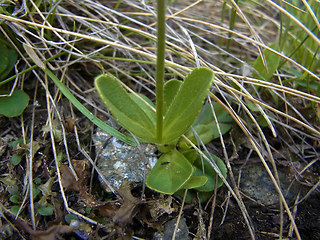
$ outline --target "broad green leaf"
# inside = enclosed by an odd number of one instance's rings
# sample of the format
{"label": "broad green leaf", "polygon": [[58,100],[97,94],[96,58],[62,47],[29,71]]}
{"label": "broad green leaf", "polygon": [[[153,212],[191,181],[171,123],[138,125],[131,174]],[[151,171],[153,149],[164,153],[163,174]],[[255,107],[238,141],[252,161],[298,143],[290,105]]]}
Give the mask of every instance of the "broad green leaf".
{"label": "broad green leaf", "polygon": [[164,85],[164,115],[165,115],[168,109],[176,95],[183,83],[184,82],[174,79],[167,81]]}
{"label": "broad green leaf", "polygon": [[176,142],[172,143],[171,145],[171,143],[167,144],[157,144],[157,148],[159,152],[160,151],[162,153],[166,153],[171,151],[176,148]]}
{"label": "broad green leaf", "polygon": [[193,168],[189,161],[185,158],[183,154],[174,149],[171,152],[165,153],[160,157],[155,165],[152,169],[147,176],[146,180],[146,184],[149,188],[164,194],[173,194],[183,186],[190,178],[193,172]]}
{"label": "broad green leaf", "polygon": [[11,212],[15,215],[17,215],[20,209],[20,206],[12,206],[10,209]]}
{"label": "broad green leaf", "polygon": [[207,95],[213,79],[214,75],[213,71],[207,68],[196,68],[189,74],[188,74],[180,88],[166,112],[164,117],[163,136],[163,142],[169,142],[173,141],[179,137],[189,128],[196,118],[200,111],[204,100]]}
{"label": "broad green leaf", "polygon": [[[24,91],[20,90],[15,90],[12,94],[11,96],[4,97],[0,97],[0,114],[2,114],[7,117],[15,117],[21,115],[24,110],[28,104],[29,102],[29,97]],[[5,92],[1,94],[7,94],[10,92]]]}
{"label": "broad green leaf", "polygon": [[150,119],[153,123],[155,125],[156,125],[155,112],[155,106],[153,102],[148,98],[145,95],[141,94],[137,94],[129,93],[130,98],[141,108]]}
{"label": "broad green leaf", "polygon": [[[193,189],[189,189],[186,196],[185,201],[187,203],[191,203],[194,198],[199,199],[201,203],[206,202],[213,194],[213,192],[212,191],[208,192],[200,192]],[[185,189],[181,189],[174,193],[178,195],[182,198],[184,195],[184,193]]]}
{"label": "broad green leaf", "polygon": [[49,204],[47,206],[43,206],[38,208],[38,213],[43,216],[49,216],[53,215],[53,205]]}
{"label": "broad green leaf", "polygon": [[21,196],[19,195],[13,195],[11,196],[10,196],[9,200],[13,203],[17,204],[20,203],[21,203]]}
{"label": "broad green leaf", "polygon": [[204,185],[205,185],[208,180],[209,179],[205,176],[192,176],[183,187],[185,189],[191,189],[203,186]]}
{"label": "broad green leaf", "polygon": [[[263,52],[265,57],[266,65],[265,67],[264,63],[263,63],[261,55],[258,56],[253,65],[253,66],[257,71],[259,75],[260,76],[254,76],[261,79],[262,79],[266,81],[269,81],[272,77],[276,71],[279,65],[280,61],[280,56],[274,53],[267,49],[264,49]],[[269,47],[277,51],[279,51],[279,46],[275,44],[273,44]]]}
{"label": "broad green leaf", "polygon": [[78,219],[78,217],[76,215],[72,214],[67,214],[67,216],[66,214],[64,218],[67,224],[69,224],[73,221],[79,220]]}
{"label": "broad green leaf", "polygon": [[[208,143],[214,139],[219,137],[219,132],[212,112],[211,105],[207,104],[203,106],[203,107],[199,115],[195,121],[192,125],[193,128],[204,144]],[[221,134],[224,134],[229,131],[232,126],[233,118],[229,114],[227,110],[225,110],[223,106],[216,102],[212,103],[219,125]],[[178,143],[179,149],[187,149],[191,147],[191,145],[184,138],[180,138]],[[191,140],[192,143],[197,144],[197,140],[192,129],[189,129],[185,134],[186,137]]]}
{"label": "broad green leaf", "polygon": [[98,92],[105,105],[106,105],[118,122],[125,128],[132,133],[138,137],[143,139],[149,142],[155,142],[156,137],[155,136],[155,112],[153,115],[149,110],[147,115],[145,111],[149,106],[145,103],[139,99],[132,100],[137,97],[130,96],[115,77],[107,74],[99,75],[95,80],[95,85]]}
{"label": "broad green leaf", "polygon": [[35,199],[38,195],[39,197],[39,195],[41,192],[38,187],[34,187],[33,190],[33,199]]}
{"label": "broad green leaf", "polygon": [[[208,192],[212,191],[216,188],[218,188],[222,186],[223,182],[221,178],[219,178],[211,164],[206,161],[205,159],[201,159],[200,155],[195,161],[193,166],[197,168],[196,169],[193,174],[193,176],[206,176],[209,180],[202,186],[194,188],[195,190],[204,192]],[[218,157],[212,154],[210,154],[212,159],[214,160],[220,170],[222,174],[222,175],[226,177],[227,171],[226,167],[223,161]],[[216,182],[216,177],[218,177],[217,181],[217,185],[215,184]],[[204,174],[203,172],[204,169]]]}
{"label": "broad green leaf", "polygon": [[[0,42],[0,77],[4,71],[5,71],[8,66],[9,62],[8,57],[8,49],[5,44]],[[1,81],[1,77],[0,79]]]}
{"label": "broad green leaf", "polygon": [[17,154],[13,154],[11,158],[11,163],[15,166],[19,164],[21,162],[22,158],[21,156]]}
{"label": "broad green leaf", "polygon": [[12,70],[13,69],[18,57],[16,51],[12,49],[8,49],[8,64],[6,68],[3,72],[0,72],[0,80],[5,79],[7,76]]}
{"label": "broad green leaf", "polygon": [[199,154],[198,153],[195,149],[190,149],[186,150],[182,152],[181,152],[188,160],[191,164],[193,164],[195,160],[196,160]]}

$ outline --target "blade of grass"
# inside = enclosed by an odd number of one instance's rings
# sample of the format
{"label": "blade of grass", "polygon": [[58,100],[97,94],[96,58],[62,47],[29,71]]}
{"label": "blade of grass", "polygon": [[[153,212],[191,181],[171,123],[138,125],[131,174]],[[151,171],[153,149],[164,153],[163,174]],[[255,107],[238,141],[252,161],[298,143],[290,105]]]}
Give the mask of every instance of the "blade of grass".
{"label": "blade of grass", "polygon": [[[231,10],[231,15],[230,19],[229,28],[231,30],[234,30],[236,15],[237,13],[235,8],[233,6]],[[228,52],[230,50],[230,46],[232,37],[232,31],[231,31],[228,34],[227,46],[226,48]],[[235,3],[238,4],[238,0],[236,0]]]}
{"label": "blade of grass", "polygon": [[43,69],[43,70],[51,79],[60,90],[65,97],[83,114],[92,122],[98,127],[100,128],[107,133],[128,144],[132,145],[136,145],[135,141],[130,137],[123,134],[111,127],[107,124],[95,116],[76,99],[70,92],[64,84],[60,82],[58,78],[48,69],[46,68],[47,69]]}

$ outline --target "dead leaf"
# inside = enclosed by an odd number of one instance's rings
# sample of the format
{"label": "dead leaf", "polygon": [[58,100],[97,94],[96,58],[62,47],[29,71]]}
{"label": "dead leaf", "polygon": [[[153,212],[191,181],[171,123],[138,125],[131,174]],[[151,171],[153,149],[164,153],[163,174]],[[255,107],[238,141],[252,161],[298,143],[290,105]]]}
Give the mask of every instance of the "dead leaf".
{"label": "dead leaf", "polygon": [[77,120],[78,119],[70,118],[65,118],[65,123],[66,129],[70,132],[74,132],[74,125]]}
{"label": "dead leaf", "polygon": [[172,201],[173,200],[172,196],[168,195],[167,198],[162,197],[158,199],[150,201],[148,203],[150,214],[153,220],[155,221],[161,216],[166,213],[169,214],[171,214],[175,209],[171,207]]}
{"label": "dead leaf", "polygon": [[142,202],[139,198],[134,197],[131,192],[131,186],[129,182],[125,181],[124,180],[118,192],[121,197],[123,201],[120,207],[116,212],[113,218],[113,221],[120,225],[124,225],[131,224],[133,217],[137,214],[136,210],[139,204],[143,203]]}
{"label": "dead leaf", "polygon": [[86,207],[90,207],[90,208],[94,207],[98,207],[103,205],[105,204],[101,202],[97,200],[96,200],[94,196],[86,192],[80,191],[79,196],[79,201]]}
{"label": "dead leaf", "polygon": [[90,178],[90,166],[89,162],[86,159],[82,160],[72,160],[72,165],[77,175],[78,179],[77,181],[68,165],[62,164],[60,168],[62,180],[62,184],[64,187],[66,191],[86,192],[88,188],[87,186],[89,178]]}
{"label": "dead leaf", "polygon": [[[60,123],[58,119],[54,119],[52,122],[52,128],[54,136],[57,142],[60,142],[62,139],[62,132]],[[50,128],[49,124],[42,126],[42,130],[44,133],[48,133],[50,132]]]}
{"label": "dead leaf", "polygon": [[78,160],[74,159],[73,158],[72,163],[73,167],[79,179],[78,180],[80,187],[87,187],[88,182],[91,176],[91,169],[90,164],[87,159]]}
{"label": "dead leaf", "polygon": [[118,211],[121,206],[120,202],[118,201],[111,201],[107,202],[103,205],[98,208],[99,212],[99,215],[103,217],[113,218],[115,215],[116,211]]}
{"label": "dead leaf", "polygon": [[137,207],[143,202],[138,198],[134,197],[131,192],[131,187],[129,182],[124,181],[117,193],[121,196],[122,200],[120,201],[107,202],[103,206],[99,207],[99,213],[103,216],[112,218],[115,223],[121,226],[124,226],[128,224],[131,224],[132,222],[133,217],[135,216],[137,212]]}
{"label": "dead leaf", "polygon": [[67,165],[63,164],[60,167],[61,176],[62,184],[66,191],[74,191],[79,192],[81,187],[80,188],[79,182],[78,180],[77,182],[71,170]]}

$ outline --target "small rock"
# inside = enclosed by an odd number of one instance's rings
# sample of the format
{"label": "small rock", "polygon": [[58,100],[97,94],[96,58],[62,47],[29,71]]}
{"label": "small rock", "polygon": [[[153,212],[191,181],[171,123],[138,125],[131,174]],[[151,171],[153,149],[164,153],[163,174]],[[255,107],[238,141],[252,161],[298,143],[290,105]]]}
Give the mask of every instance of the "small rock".
{"label": "small rock", "polygon": [[[244,192],[248,196],[253,199],[259,204],[268,205],[279,204],[279,195],[265,168],[262,164],[250,164],[243,167],[241,174],[240,186],[240,190]],[[290,201],[294,200],[295,197],[299,190],[296,185],[291,186],[291,189],[287,195],[286,192],[290,185],[290,181],[285,173],[279,167],[278,173],[281,185],[281,190],[286,199]],[[235,169],[237,173],[238,176],[238,171],[239,170]]]}
{"label": "small rock", "polygon": [[96,149],[96,153],[98,156],[97,162],[97,166],[105,178],[110,184],[114,189],[119,189],[124,179],[130,182],[143,182],[146,175],[152,168],[155,164],[157,160],[156,152],[157,150],[155,146],[150,144],[141,144],[141,150],[136,146],[131,146],[113,137],[99,129],[98,130],[93,137],[93,141],[95,145]]}
{"label": "small rock", "polygon": [[[170,221],[165,224],[164,229],[165,229],[163,233],[157,233],[155,234],[153,239],[156,240],[171,240],[176,225],[177,219],[176,217],[175,219],[174,219]],[[181,218],[179,222],[179,225],[175,236],[175,240],[187,240],[191,239],[189,236],[189,231],[186,223],[186,219],[185,218]]]}

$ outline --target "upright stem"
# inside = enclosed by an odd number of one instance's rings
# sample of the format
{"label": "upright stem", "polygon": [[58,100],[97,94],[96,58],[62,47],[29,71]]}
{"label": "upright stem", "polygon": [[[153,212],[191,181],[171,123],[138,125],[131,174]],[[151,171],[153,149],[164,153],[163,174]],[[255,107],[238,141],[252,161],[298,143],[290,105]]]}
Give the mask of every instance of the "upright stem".
{"label": "upright stem", "polygon": [[165,49],[165,13],[166,7],[165,0],[157,0],[157,48],[156,71],[156,105],[157,121],[156,123],[157,139],[160,143],[162,141],[163,125],[163,115],[164,95],[164,90],[163,92],[164,84],[164,71]]}

